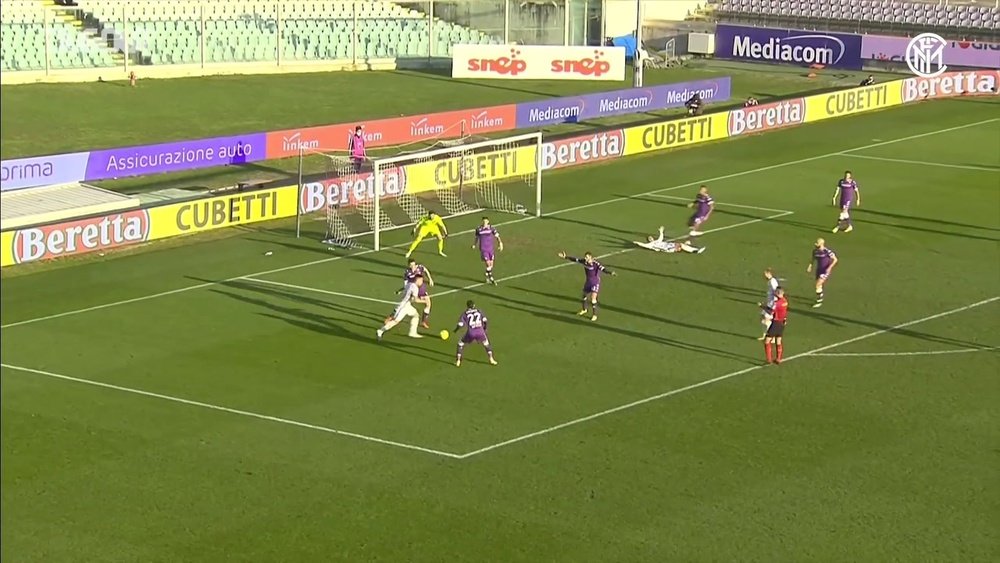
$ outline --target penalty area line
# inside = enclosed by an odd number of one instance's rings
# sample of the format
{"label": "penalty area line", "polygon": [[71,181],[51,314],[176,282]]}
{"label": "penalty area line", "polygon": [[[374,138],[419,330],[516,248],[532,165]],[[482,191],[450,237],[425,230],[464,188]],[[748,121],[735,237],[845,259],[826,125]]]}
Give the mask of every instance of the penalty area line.
{"label": "penalty area line", "polygon": [[[793,213],[787,210],[776,209],[756,206],[715,201],[715,205],[722,207],[730,207],[777,213]],[[650,197],[677,201],[685,201],[690,202],[693,198],[686,198],[678,196],[656,194],[652,194],[646,197]]]}
{"label": "penalty area line", "polygon": [[[592,203],[569,207],[544,214],[541,218],[568,213],[681,189],[701,184],[731,179],[837,156],[843,156],[849,153],[960,130],[998,121],[1000,117],[965,124],[827,153],[712,177],[622,197],[617,197]],[[330,257],[257,272],[211,282],[207,282],[135,297],[3,324],[0,328],[5,329],[71,316],[144,301],[209,287],[250,277],[258,277],[318,265],[342,259],[374,253],[373,249],[363,251]],[[496,224],[499,226],[511,225],[537,219],[534,215]],[[384,249],[407,247],[410,242],[389,246]],[[473,233],[474,228],[452,234],[457,235]]]}
{"label": "penalty area line", "polygon": [[971,171],[993,172],[995,173],[1000,172],[1000,167],[995,168],[991,168],[983,166],[951,164],[945,163],[926,161],[922,161],[865,155],[853,153],[843,153],[842,156],[878,161],[905,164],[945,168],[966,170]]}
{"label": "penalty area line", "polygon": [[[559,424],[462,454],[458,459],[466,459],[549,434],[564,429],[653,402],[718,383],[763,369],[767,364],[761,364],[742,369],[676,389],[641,399]],[[915,325],[980,307],[1000,300],[1000,296],[996,296],[967,305],[874,331],[797,354],[785,359],[783,363],[818,355],[826,351],[903,329]]]}
{"label": "penalty area line", "polygon": [[382,445],[395,447],[453,459],[461,459],[460,455],[417,445],[400,442],[290,419],[243,410],[169,395],[56,373],[44,370],[2,363],[0,367],[15,371],[53,379],[87,385],[194,407],[256,419],[279,424],[312,430]]}

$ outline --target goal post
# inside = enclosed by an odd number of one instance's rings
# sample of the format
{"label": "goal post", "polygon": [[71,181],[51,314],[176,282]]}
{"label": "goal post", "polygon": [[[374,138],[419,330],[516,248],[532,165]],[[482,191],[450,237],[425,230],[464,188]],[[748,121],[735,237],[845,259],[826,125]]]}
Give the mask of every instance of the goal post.
{"label": "goal post", "polygon": [[324,211],[325,228],[324,243],[346,247],[368,246],[363,243],[370,234],[374,250],[383,249],[385,232],[411,227],[429,212],[433,211],[445,219],[473,213],[506,213],[541,216],[542,186],[540,159],[543,135],[537,132],[493,139],[473,138],[437,142],[433,148],[356,162],[342,153],[316,151],[326,157],[328,170],[323,181],[302,180],[300,198],[303,208],[313,212]]}

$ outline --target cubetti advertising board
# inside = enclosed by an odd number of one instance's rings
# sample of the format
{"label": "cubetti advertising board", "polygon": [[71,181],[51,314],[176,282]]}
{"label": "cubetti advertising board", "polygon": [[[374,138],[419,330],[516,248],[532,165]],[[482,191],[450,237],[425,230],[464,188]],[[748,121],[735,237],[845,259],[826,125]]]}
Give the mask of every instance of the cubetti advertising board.
{"label": "cubetti advertising board", "polygon": [[862,39],[860,35],[727,25],[717,25],[715,58],[809,66],[816,64],[826,67],[858,70],[862,68]]}
{"label": "cubetti advertising board", "polygon": [[625,79],[625,47],[546,46],[502,45],[455,45],[453,49],[453,61],[452,76],[456,78],[482,78],[524,80],[531,79],[554,80],[588,80],[621,81]]}

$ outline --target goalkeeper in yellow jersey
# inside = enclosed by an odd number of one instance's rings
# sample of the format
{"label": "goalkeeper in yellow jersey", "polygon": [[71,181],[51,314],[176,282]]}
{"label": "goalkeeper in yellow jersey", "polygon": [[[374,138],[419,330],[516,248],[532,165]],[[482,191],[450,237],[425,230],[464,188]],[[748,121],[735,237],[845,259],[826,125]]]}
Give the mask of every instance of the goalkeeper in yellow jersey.
{"label": "goalkeeper in yellow jersey", "polygon": [[441,256],[446,257],[444,251],[444,240],[448,235],[447,229],[441,217],[436,213],[431,211],[425,217],[421,218],[413,228],[413,233],[415,237],[406,254],[408,259],[417,246],[426,238],[430,236],[435,236],[438,240],[438,252]]}

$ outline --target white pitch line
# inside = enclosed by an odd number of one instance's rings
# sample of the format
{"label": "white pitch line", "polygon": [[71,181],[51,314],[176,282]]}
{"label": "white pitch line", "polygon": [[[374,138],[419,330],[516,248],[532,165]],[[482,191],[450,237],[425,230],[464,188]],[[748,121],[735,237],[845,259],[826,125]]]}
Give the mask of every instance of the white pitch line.
{"label": "white pitch line", "polygon": [[[740,208],[754,210],[778,213],[785,212],[786,210],[777,209],[755,206],[715,201],[716,206]],[[653,194],[647,197],[652,197],[660,199],[664,199],[682,201],[693,201],[692,198],[685,198],[678,196],[674,196],[657,194]]]}
{"label": "white pitch line", "polygon": [[844,153],[843,156],[879,161],[936,167],[976,171],[991,172],[1000,172],[1000,167],[991,169],[987,167],[971,165],[963,165],[924,161],[920,161],[865,155],[850,153]]}
{"label": "white pitch line", "polygon": [[[549,434],[553,432],[659,400],[718,383],[762,369],[767,366],[763,364],[746,368],[653,396],[648,397],[563,423],[488,446],[460,455],[458,459],[465,459],[528,440]],[[785,363],[798,359],[813,356],[831,349],[851,344],[890,332],[896,331],[911,326],[951,315],[992,303],[1000,299],[1000,297],[992,297],[975,303],[875,331],[824,346],[786,358]]]}
{"label": "white pitch line", "polygon": [[999,349],[996,347],[985,347],[983,348],[970,348],[947,350],[925,351],[903,352],[883,352],[861,353],[820,353],[811,355],[814,357],[896,357],[944,355],[991,351]]}
{"label": "white pitch line", "polygon": [[352,299],[392,305],[397,305],[399,301],[391,301],[359,295],[328,290],[307,286],[303,286],[270,280],[260,279],[248,276],[239,279],[243,281],[249,281],[263,284],[283,287],[297,290],[313,292]]}
{"label": "white pitch line", "polygon": [[461,459],[458,454],[433,449],[411,444],[369,436],[361,434],[269,415],[262,414],[163,394],[82,378],[60,374],[44,370],[25,367],[3,363],[0,366],[11,370],[118,391],[211,410],[292,426],[323,432],[336,435],[435,455],[455,459]]}
{"label": "white pitch line", "polygon": [[[830,157],[843,155],[848,152],[868,149],[973,127],[1000,120],[1000,118],[994,118],[886,141],[879,142],[858,147],[752,169],[686,183],[633,195],[613,198],[593,203],[575,206],[547,213],[543,217],[563,214],[684,188],[700,184],[730,179],[789,166],[810,162]],[[320,259],[298,264],[247,274],[213,282],[207,282],[166,291],[33,318],[1,325],[0,330],[104,309],[148,300],[212,286],[249,277],[256,277],[293,270],[375,252],[370,249],[362,252]],[[509,225],[537,219],[534,215],[498,224],[497,226]],[[408,246],[408,242],[391,246],[385,248],[397,248]],[[457,235],[473,233],[474,229],[453,233]]]}

